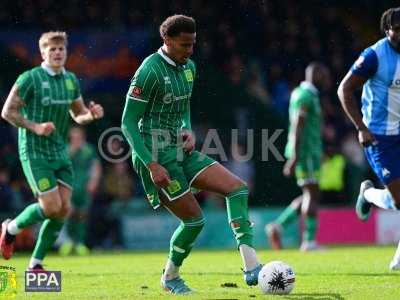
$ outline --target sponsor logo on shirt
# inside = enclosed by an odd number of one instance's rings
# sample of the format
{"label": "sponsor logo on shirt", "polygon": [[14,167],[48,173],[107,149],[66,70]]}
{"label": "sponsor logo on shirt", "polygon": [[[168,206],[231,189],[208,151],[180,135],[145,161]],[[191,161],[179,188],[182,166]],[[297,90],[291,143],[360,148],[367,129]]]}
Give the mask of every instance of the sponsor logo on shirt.
{"label": "sponsor logo on shirt", "polygon": [[42,84],[42,88],[50,88],[49,82],[47,81],[43,81],[45,82],[42,82],[41,86]]}
{"label": "sponsor logo on shirt", "polygon": [[171,81],[169,76],[164,76],[164,80],[165,84],[171,84]]}

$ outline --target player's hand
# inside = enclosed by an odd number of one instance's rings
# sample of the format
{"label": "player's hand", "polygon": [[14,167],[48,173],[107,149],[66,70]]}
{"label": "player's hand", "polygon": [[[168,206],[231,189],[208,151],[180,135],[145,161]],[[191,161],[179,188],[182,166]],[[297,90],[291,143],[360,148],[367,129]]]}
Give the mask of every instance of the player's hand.
{"label": "player's hand", "polygon": [[147,166],[150,172],[151,178],[155,185],[161,188],[165,188],[169,185],[171,181],[167,170],[161,165],[156,162],[150,162]]}
{"label": "player's hand", "polygon": [[194,135],[193,132],[192,132],[188,130],[185,130],[181,132],[181,136],[183,141],[183,147],[184,151],[189,153],[190,154],[195,148],[195,146],[196,140]]}
{"label": "player's hand", "polygon": [[55,126],[53,122],[43,122],[45,123],[40,123],[35,125],[33,129],[33,130],[36,135],[43,136],[48,136],[54,132],[55,128]]}
{"label": "player's hand", "polygon": [[295,157],[293,157],[287,161],[284,166],[283,171],[284,176],[289,177],[293,176],[297,162],[297,158]]}
{"label": "player's hand", "polygon": [[358,132],[358,138],[359,142],[363,147],[367,147],[373,145],[375,145],[377,142],[373,134],[366,128],[362,129],[361,128]]}
{"label": "player's hand", "polygon": [[104,115],[104,111],[103,107],[99,104],[94,103],[96,102],[91,101],[89,104],[89,108],[88,106],[90,112],[93,117],[94,121],[95,120],[102,118]]}

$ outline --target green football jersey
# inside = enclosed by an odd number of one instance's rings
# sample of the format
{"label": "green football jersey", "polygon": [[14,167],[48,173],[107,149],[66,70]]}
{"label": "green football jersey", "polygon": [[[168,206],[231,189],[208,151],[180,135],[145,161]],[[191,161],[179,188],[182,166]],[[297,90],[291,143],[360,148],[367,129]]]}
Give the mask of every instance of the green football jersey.
{"label": "green football jersey", "polygon": [[39,136],[24,128],[19,128],[18,133],[18,144],[20,159],[24,160],[29,159],[68,159],[67,142],[67,138],[70,122],[70,118],[69,111],[71,103],[80,96],[80,89],[78,81],[76,77],[73,73],[63,70],[62,74],[56,74],[50,69],[42,64],[42,66],[36,67],[21,74],[16,81],[20,96],[26,105],[21,110],[21,114],[27,119],[36,123],[53,122],[55,126],[55,130],[49,137]]}
{"label": "green football jersey", "polygon": [[285,155],[288,159],[293,155],[294,149],[294,123],[300,111],[301,107],[305,107],[307,113],[304,126],[300,140],[299,155],[301,159],[308,155],[321,155],[322,150],[321,129],[321,110],[318,90],[311,84],[307,82],[303,82],[292,92],[289,107],[289,119],[290,123],[289,125],[288,140],[285,151]]}
{"label": "green football jersey", "polygon": [[75,152],[70,154],[70,156],[74,171],[74,191],[84,191],[89,180],[90,176],[91,169],[93,162],[98,160],[97,154],[94,147],[91,145],[86,143]]}
{"label": "green football jersey", "polygon": [[[190,60],[184,65],[178,65],[160,50],[146,58],[133,76],[127,96],[127,101],[139,101],[147,103],[145,113],[139,124],[140,131],[147,145],[151,142],[151,138],[152,130],[166,130],[170,135],[170,145],[175,145],[177,138],[177,132],[184,127],[190,129],[190,99],[192,92],[196,71],[194,62]],[[163,136],[159,134],[159,140],[163,141]]]}

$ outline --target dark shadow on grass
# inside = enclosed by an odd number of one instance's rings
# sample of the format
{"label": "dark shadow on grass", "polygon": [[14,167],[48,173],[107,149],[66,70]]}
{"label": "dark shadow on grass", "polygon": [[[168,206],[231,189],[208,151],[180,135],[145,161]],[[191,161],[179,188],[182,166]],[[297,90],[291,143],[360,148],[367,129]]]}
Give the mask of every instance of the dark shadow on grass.
{"label": "dark shadow on grass", "polygon": [[310,300],[342,300],[346,299],[339,294],[335,293],[297,293],[290,295],[285,295],[278,298],[280,299],[301,300],[305,299]]}

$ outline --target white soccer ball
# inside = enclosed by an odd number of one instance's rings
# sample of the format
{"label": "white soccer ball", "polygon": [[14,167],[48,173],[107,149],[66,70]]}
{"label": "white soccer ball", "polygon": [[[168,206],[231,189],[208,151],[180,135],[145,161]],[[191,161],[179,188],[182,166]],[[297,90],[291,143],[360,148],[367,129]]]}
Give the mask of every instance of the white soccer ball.
{"label": "white soccer ball", "polygon": [[258,276],[258,284],[263,293],[268,294],[289,294],[293,290],[295,282],[295,274],[293,270],[290,266],[283,262],[279,261],[272,261],[272,262],[265,264],[261,270]]}

